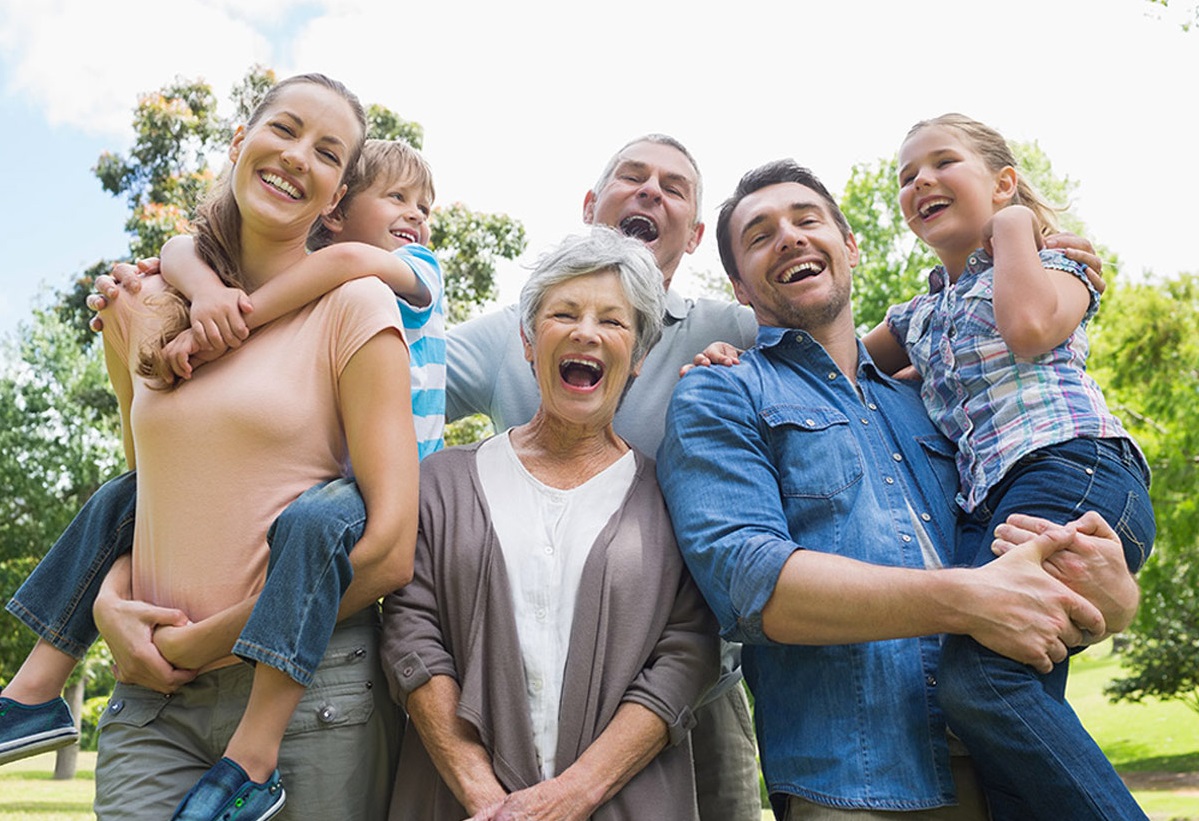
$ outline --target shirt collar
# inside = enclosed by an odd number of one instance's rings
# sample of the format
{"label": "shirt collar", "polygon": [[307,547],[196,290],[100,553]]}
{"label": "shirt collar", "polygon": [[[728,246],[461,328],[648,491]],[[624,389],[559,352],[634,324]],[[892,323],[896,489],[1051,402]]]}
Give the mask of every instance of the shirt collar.
{"label": "shirt collar", "polygon": [[[806,349],[814,348],[827,359],[828,355],[823,346],[806,332],[802,330],[759,325],[756,341],[757,347],[764,349],[774,348],[787,343]],[[877,368],[860,338],[857,342],[858,352],[858,372],[860,376],[864,370],[871,379],[892,379]]]}
{"label": "shirt collar", "polygon": [[670,325],[684,320],[688,314],[691,308],[693,303],[674,290],[667,289],[665,296],[665,301],[664,324]]}
{"label": "shirt collar", "polygon": [[[965,279],[970,279],[993,267],[994,263],[991,257],[982,249],[977,249],[969,256],[966,267],[958,281],[959,284]],[[948,276],[943,265],[938,265],[930,271],[928,276],[930,293],[937,293],[949,285]]]}

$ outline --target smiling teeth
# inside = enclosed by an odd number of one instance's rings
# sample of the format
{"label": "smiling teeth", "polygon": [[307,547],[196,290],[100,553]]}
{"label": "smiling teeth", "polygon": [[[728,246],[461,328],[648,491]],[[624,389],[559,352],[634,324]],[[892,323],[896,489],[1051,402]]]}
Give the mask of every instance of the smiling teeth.
{"label": "smiling teeth", "polygon": [[301,193],[296,187],[277,175],[268,173],[261,176],[263,181],[286,194],[293,199],[301,199]]}
{"label": "smiling teeth", "polygon": [[920,207],[919,212],[922,217],[927,217],[935,208],[950,205],[951,201],[946,198],[937,198],[925,202]]}
{"label": "smiling teeth", "polygon": [[563,368],[574,365],[586,368],[598,374],[602,372],[602,367],[597,363],[591,360],[568,358],[562,360],[560,367]]}
{"label": "smiling teeth", "polygon": [[798,264],[785,270],[779,278],[780,283],[785,284],[789,284],[811,275],[819,273],[823,268],[817,263],[811,261]]}
{"label": "smiling teeth", "polygon": [[411,243],[416,243],[418,240],[416,233],[408,230],[400,230],[391,232],[393,236],[406,240]]}

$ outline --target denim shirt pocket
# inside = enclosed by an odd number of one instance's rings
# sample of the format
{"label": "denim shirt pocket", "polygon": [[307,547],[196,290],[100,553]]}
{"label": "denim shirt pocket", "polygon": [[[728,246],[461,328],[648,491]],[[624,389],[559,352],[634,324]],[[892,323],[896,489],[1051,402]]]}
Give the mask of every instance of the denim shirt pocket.
{"label": "denim shirt pocket", "polygon": [[836,409],[824,407],[804,407],[792,405],[775,405],[762,408],[759,415],[769,429],[775,464],[779,473],[780,489],[784,497],[828,499],[842,492],[862,478],[864,470],[861,452],[851,429],[849,418]]}

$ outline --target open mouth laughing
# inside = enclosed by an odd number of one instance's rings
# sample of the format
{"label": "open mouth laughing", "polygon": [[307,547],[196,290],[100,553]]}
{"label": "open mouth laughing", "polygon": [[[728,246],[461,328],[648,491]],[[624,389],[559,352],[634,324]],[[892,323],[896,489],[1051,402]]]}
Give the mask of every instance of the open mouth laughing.
{"label": "open mouth laughing", "polygon": [[778,283],[785,285],[798,282],[821,273],[825,268],[825,264],[819,261],[807,260],[790,265],[781,272],[776,279]]}
{"label": "open mouth laughing", "polygon": [[419,241],[419,237],[416,231],[409,229],[399,229],[390,231],[391,235],[405,244],[416,243]]}
{"label": "open mouth laughing", "polygon": [[625,217],[619,224],[619,228],[625,235],[645,243],[651,242],[657,239],[659,235],[659,229],[656,223],[648,217],[640,214],[636,214]]}
{"label": "open mouth laughing", "polygon": [[582,389],[590,389],[596,387],[603,377],[604,369],[603,364],[594,359],[577,357],[568,357],[561,360],[559,364],[559,370],[562,380],[572,387]]}
{"label": "open mouth laughing", "polygon": [[925,201],[920,204],[918,211],[921,218],[926,219],[942,211],[950,205],[951,201],[947,198],[941,197],[937,197]]}

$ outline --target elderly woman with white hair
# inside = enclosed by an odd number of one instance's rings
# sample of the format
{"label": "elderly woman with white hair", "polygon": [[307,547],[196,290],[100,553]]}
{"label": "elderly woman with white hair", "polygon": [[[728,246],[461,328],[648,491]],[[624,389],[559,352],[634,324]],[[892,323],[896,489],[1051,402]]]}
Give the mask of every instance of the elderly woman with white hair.
{"label": "elderly woman with white hair", "polygon": [[532,421],[479,443],[432,455],[421,466],[420,521],[414,580],[385,602],[383,660],[393,695],[410,713],[392,802],[391,821],[459,821],[468,815],[476,819],[697,819],[689,737],[693,706],[719,673],[716,625],[680,557],[650,461],[613,433],[612,419],[629,383],[660,333],[664,297],[660,273],[645,246],[604,227],[588,235],[568,238],[540,260],[521,293],[521,336],[541,392],[541,406]]}

